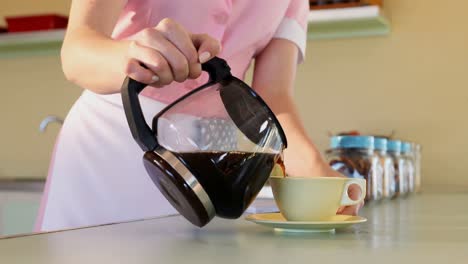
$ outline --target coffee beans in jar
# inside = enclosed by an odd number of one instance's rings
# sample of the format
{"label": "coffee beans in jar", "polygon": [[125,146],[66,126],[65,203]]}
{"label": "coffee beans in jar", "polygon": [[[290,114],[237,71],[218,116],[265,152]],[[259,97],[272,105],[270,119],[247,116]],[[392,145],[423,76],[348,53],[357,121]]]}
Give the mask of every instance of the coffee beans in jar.
{"label": "coffee beans in jar", "polygon": [[413,142],[412,144],[413,156],[415,171],[415,192],[417,193],[421,191],[421,153],[422,149],[421,145]]}
{"label": "coffee beans in jar", "polygon": [[411,143],[407,142],[402,142],[401,153],[403,160],[404,158],[405,168],[405,177],[408,194],[414,193],[416,188],[415,185],[415,180],[416,182],[415,175],[415,163],[414,159],[412,146]]}
{"label": "coffee beans in jar", "polygon": [[406,177],[406,168],[405,161],[401,153],[401,140],[389,140],[387,145],[388,153],[392,158],[395,170],[395,179],[394,183],[395,193],[394,197],[405,196],[408,192],[407,182]]}
{"label": "coffee beans in jar", "polygon": [[375,154],[379,157],[380,165],[383,170],[383,179],[382,183],[383,197],[385,199],[392,199],[395,195],[395,169],[392,157],[387,153],[388,139],[379,137],[374,137],[374,144]]}
{"label": "coffee beans in jar", "polygon": [[330,148],[326,153],[327,160],[332,168],[350,178],[362,178],[367,181],[365,202],[381,200],[383,196],[382,184],[383,176],[383,170],[380,164],[379,158],[374,152],[374,137],[370,136],[335,136],[331,138]]}

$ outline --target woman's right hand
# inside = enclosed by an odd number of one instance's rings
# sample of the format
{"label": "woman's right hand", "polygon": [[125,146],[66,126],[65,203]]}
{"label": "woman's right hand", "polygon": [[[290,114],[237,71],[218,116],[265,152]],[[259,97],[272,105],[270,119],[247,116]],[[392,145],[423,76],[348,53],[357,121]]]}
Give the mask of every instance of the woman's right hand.
{"label": "woman's right hand", "polygon": [[124,71],[126,75],[135,80],[156,87],[162,87],[175,81],[182,82],[188,79],[194,79],[199,77],[202,71],[201,64],[216,56],[220,52],[221,48],[219,41],[206,34],[192,34],[186,30],[183,26],[171,19],[167,18],[161,21],[155,28],[147,28],[139,32],[134,39],[129,44],[124,64]]}

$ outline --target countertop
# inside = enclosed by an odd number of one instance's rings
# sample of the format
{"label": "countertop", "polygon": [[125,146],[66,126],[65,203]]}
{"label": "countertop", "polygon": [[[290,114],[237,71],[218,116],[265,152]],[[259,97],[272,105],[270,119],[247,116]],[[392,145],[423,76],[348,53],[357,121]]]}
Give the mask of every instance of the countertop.
{"label": "countertop", "polygon": [[331,233],[301,234],[278,233],[272,230],[241,219],[235,220],[215,219],[205,227],[200,229],[193,226],[180,216],[171,216],[154,219],[138,221],[6,239],[0,240],[0,263],[33,263],[37,264],[94,263],[277,263],[441,263],[468,263],[468,192],[444,193],[419,194],[405,199],[366,205],[361,214],[368,218],[369,222]]}

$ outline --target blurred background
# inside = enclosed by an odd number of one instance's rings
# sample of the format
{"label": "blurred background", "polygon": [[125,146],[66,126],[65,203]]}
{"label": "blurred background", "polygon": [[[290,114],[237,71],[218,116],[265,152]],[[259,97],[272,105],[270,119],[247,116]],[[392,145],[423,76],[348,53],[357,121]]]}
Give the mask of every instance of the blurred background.
{"label": "blurred background", "polygon": [[[307,130],[322,151],[328,148],[329,135],[342,131],[357,130],[366,133],[389,135],[419,143],[422,147],[422,191],[450,186],[468,189],[468,178],[464,164],[468,147],[468,124],[465,120],[468,112],[468,79],[465,72],[468,67],[468,17],[465,13],[468,8],[468,2],[460,0],[445,1],[433,0],[388,0],[384,1],[310,1],[309,37],[305,62],[298,69],[295,93],[298,106]],[[0,116],[1,125],[0,144],[0,236],[31,231],[47,171],[51,154],[61,121],[80,94],[82,89],[67,82],[62,73],[59,55],[63,29],[54,29],[38,32],[0,32],[0,71],[1,77]],[[6,18],[25,15],[52,14],[67,16],[71,1],[45,0],[40,1],[26,0],[0,0],[0,27],[8,28]],[[51,122],[46,126],[40,132],[40,125],[45,119]],[[246,79],[251,79],[251,71]]]}

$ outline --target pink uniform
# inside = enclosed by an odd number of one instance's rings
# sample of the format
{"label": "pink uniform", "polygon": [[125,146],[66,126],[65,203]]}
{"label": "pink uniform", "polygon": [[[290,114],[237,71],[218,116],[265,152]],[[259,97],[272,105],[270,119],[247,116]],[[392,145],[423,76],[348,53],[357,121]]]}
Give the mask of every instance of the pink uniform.
{"label": "pink uniform", "polygon": [[[36,231],[46,231],[149,218],[176,213],[152,182],[142,164],[142,151],[134,141],[127,126],[119,94],[111,95],[99,95],[85,90],[69,112],[58,137],[55,148],[36,226]],[[307,0],[199,0],[195,1],[177,0],[129,0],[126,5],[119,19],[112,35],[114,39],[130,39],[142,29],[155,26],[165,17],[173,18],[192,33],[207,33],[220,41],[223,48],[219,56],[228,61],[234,75],[242,80],[252,60],[274,38],[288,39],[297,45],[299,52],[298,62],[302,61],[305,53],[308,6]],[[148,122],[166,105],[189,91],[203,84],[207,77],[205,73],[200,78],[182,83],[174,83],[161,89],[146,88],[140,98],[145,117]]]}

